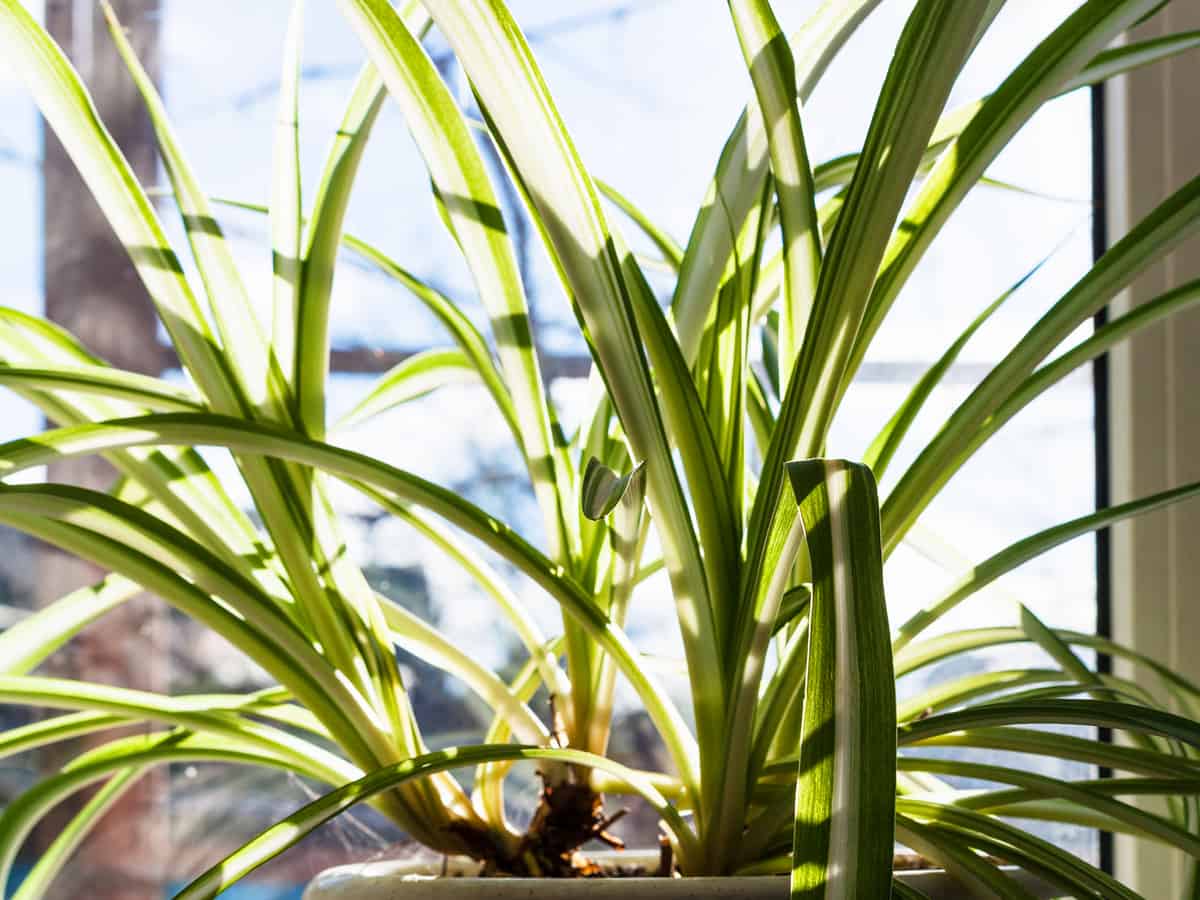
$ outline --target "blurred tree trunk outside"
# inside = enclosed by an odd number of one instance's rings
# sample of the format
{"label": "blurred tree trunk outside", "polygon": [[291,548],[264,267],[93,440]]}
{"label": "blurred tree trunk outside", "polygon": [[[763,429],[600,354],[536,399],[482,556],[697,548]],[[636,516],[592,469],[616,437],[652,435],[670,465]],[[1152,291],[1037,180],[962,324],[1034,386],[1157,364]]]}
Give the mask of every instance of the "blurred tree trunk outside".
{"label": "blurred tree trunk outside", "polygon": [[[48,128],[43,129],[43,215],[45,315],[77,336],[89,349],[121,368],[157,375],[163,367],[153,306],[134,269],[60,143]],[[148,900],[162,898],[171,845],[167,771],[157,770],[146,776],[111,809],[76,855],[53,890],[55,897],[101,897],[107,900]],[[99,4],[93,0],[45,0],[46,28],[67,52],[92,93],[101,117],[144,185],[156,183],[158,162],[152,128],[139,96],[111,40]],[[129,602],[86,630],[65,653],[56,654],[50,674],[160,692],[169,690],[169,617],[161,602],[145,596]],[[42,606],[78,587],[94,582],[105,573],[60,551],[42,546],[38,555],[37,603]],[[159,0],[114,0],[113,5],[151,77],[159,77]],[[53,463],[48,479],[107,491],[116,473],[103,459],[86,458]],[[78,809],[81,801],[66,804],[38,830],[33,848],[36,855]],[[45,754],[42,764],[49,771],[66,761],[62,752]],[[72,746],[70,756],[87,747]]]}

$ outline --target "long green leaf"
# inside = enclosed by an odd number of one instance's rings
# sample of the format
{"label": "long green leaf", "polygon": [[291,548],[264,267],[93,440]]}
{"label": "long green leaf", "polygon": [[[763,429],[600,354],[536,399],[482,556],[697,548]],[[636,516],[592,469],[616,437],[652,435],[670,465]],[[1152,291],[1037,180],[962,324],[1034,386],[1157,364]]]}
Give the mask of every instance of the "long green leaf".
{"label": "long green leaf", "polygon": [[[755,103],[748,103],[723,148],[714,176],[689,236],[672,301],[672,309],[683,355],[690,363],[699,348],[701,335],[732,250],[731,227],[735,235],[761,195],[768,168],[769,149],[766,128]],[[799,101],[805,103],[829,64],[862,23],[878,5],[880,0],[825,0],[790,42],[793,50],[798,82],[796,91]]]}
{"label": "long green leaf", "polygon": [[846,898],[887,896],[890,889],[895,792],[895,752],[891,742],[895,727],[895,703],[878,527],[878,504],[874,480],[866,466],[838,461],[813,460],[788,464],[789,475],[797,497],[814,573],[813,593],[809,616],[809,645],[796,807],[791,884],[792,898]]}
{"label": "long green leaf", "polygon": [[1111,320],[1082,342],[1038,369],[1018,384],[967,440],[962,442],[953,463],[947,469],[954,471],[995,433],[1031,402],[1067,375],[1139,331],[1200,301],[1200,280],[1193,280],[1136,307],[1129,312]]}
{"label": "long green leaf", "polygon": [[1070,79],[1063,88],[1063,92],[1096,83],[1163,60],[1193,49],[1200,47],[1200,30],[1191,30],[1125,44],[1098,53],[1078,77]]}
{"label": "long green leaf", "polygon": [[304,237],[303,257],[297,270],[302,274],[298,292],[295,331],[295,376],[300,411],[309,433],[323,438],[325,425],[324,394],[328,374],[329,344],[329,319],[336,260],[352,186],[368,139],[385,97],[382,80],[374,66],[368,63],[357,78],[341,123],[334,137]]}
{"label": "long green leaf", "polygon": [[[635,457],[646,462],[649,506],[658,526],[690,666],[698,732],[706,736],[720,733],[723,699],[716,680],[704,675],[702,661],[717,658],[718,639],[714,626],[702,558],[671,451],[615,245],[594,186],[572,144],[521,32],[500,0],[431,0],[426,6],[455,51],[528,194],[535,213],[545,229],[555,256],[570,284],[576,310]],[[346,6],[363,11],[378,0],[346,0]],[[695,773],[684,772],[684,782],[696,786]],[[701,747],[713,748],[712,740],[701,739]]]}
{"label": "long green leaf", "polygon": [[191,736],[185,731],[116,740],[76,759],[62,771],[39,782],[12,801],[0,817],[0,877],[7,881],[17,850],[34,825],[55,805],[78,791],[115,772],[156,763],[210,761],[262,765],[299,773],[336,784],[344,782],[301,758],[289,759],[231,738],[222,738],[220,743],[204,735]]}
{"label": "long green leaf", "polygon": [[[1028,637],[1021,628],[993,627],[962,630],[932,637],[906,647],[895,655],[897,675],[901,676],[959,653],[1011,643],[1028,641]],[[1063,629],[1055,629],[1056,636],[1073,646],[1083,646],[1145,668],[1173,690],[1200,699],[1200,686],[1149,656],[1130,649],[1122,644],[1094,634]]]}
{"label": "long green leaf", "polygon": [[40,900],[72,854],[84,840],[100,818],[104,816],[137,782],[145,770],[136,767],[131,767],[119,771],[109,779],[101,789],[95,792],[41,854],[34,865],[23,878],[17,890],[12,896],[12,900]]}
{"label": "long green leaf", "polygon": [[[274,594],[283,591],[278,574],[283,570],[274,551],[255,530],[245,513],[235,504],[198,454],[183,447],[170,453],[139,450],[109,454],[107,458],[124,474],[147,489],[181,527],[254,577]],[[0,354],[6,363],[26,367],[98,367],[104,365],[71,335],[51,322],[0,306]],[[126,414],[123,407],[95,394],[63,395],[15,387],[16,391],[39,408],[51,421],[63,425],[102,420]]]}
{"label": "long green leaf", "polygon": [[419,353],[399,363],[379,378],[368,393],[337,422],[336,430],[351,428],[403,404],[427,395],[447,385],[477,383],[478,373],[471,361],[458,349],[445,350],[436,349]]}
{"label": "long green leaf", "polygon": [[[705,406],[665,316],[638,266],[619,238],[614,238],[632,303],[636,326],[660,387],[661,406],[667,431],[678,450],[690,492],[703,559],[710,608],[718,639],[727,632],[727,624],[733,614],[732,605],[736,585],[741,528],[740,502],[733,489],[739,482],[726,476],[728,471],[705,410]],[[729,437],[739,432],[740,418],[728,420]],[[744,342],[748,333],[747,327],[731,340]],[[744,313],[733,320],[745,319]]]}
{"label": "long green leaf", "polygon": [[[302,257],[303,211],[299,149],[299,94],[304,12],[304,0],[293,0],[287,22],[273,147],[270,216],[272,271],[272,306],[271,347],[293,396],[297,421],[307,428],[315,426],[317,437],[324,433],[323,385],[301,384],[302,362],[298,354],[300,339],[300,301],[303,291],[304,266]],[[316,394],[299,400],[306,388]],[[312,408],[314,401],[320,408]]]}
{"label": "long green leaf", "polygon": [[261,714],[261,699],[255,695],[219,695],[171,696],[74,680],[35,676],[0,676],[0,698],[9,703],[18,702],[39,708],[86,710],[123,716],[137,720],[153,720],[243,743],[310,767],[310,771],[335,780],[357,777],[355,767],[339,756],[281,729],[256,722],[243,714]]}
{"label": "long green leaf", "polygon": [[116,714],[89,712],[67,714],[37,721],[26,725],[9,728],[0,733],[0,758],[4,758],[64,740],[120,726],[130,721],[127,716]]}
{"label": "long green leaf", "polygon": [[168,384],[160,379],[108,367],[62,366],[23,367],[5,366],[0,369],[0,384],[46,391],[64,391],[97,394],[113,400],[130,402],[149,411],[159,412],[182,411],[201,411],[202,405],[189,389]]}
{"label": "long green leaf", "polygon": [[80,588],[43,607],[0,633],[0,675],[24,675],[41,663],[85,627],[111,610],[142,592],[142,587],[133,581],[116,575],[109,575],[98,583]]}
{"label": "long green leaf", "polygon": [[[308,432],[319,439],[325,436],[325,394],[330,346],[329,317],[336,262],[351,194],[365,149],[386,95],[382,78],[373,63],[367,62],[356,79],[344,114],[329,149],[306,230],[302,227],[299,188],[288,212],[296,216],[297,235],[303,233],[303,255],[297,242],[297,274],[301,281],[297,287],[294,333],[295,347],[281,351],[295,356],[294,366],[299,409]],[[280,132],[280,152],[287,153],[283,169],[276,168],[277,184],[287,192],[300,173],[291,170],[295,159],[288,134]],[[416,35],[423,34],[430,25],[429,17],[417,0],[406,0],[399,14]],[[292,223],[288,222],[286,240],[292,237]],[[285,76],[292,77],[295,69],[290,63]]]}
{"label": "long green leaf", "polygon": [[158,310],[163,323],[202,391],[213,404],[229,409],[238,406],[226,367],[177,259],[147,197],[117,145],[102,124],[90,97],[67,57],[17,0],[0,1],[0,54],[23,79],[43,115],[54,130],[132,260]]}
{"label": "long green leaf", "polygon": [[[972,810],[987,810],[992,803],[998,805],[1031,797],[1068,800],[1119,821],[1143,834],[1179,848],[1192,855],[1200,855],[1200,839],[1161,817],[1116,800],[1081,784],[1009,767],[962,761],[905,756],[900,758],[898,765],[905,769],[996,782],[1022,788],[1021,792],[989,792],[998,795],[995,800],[982,799],[988,795],[970,795],[953,801],[953,805]],[[1200,775],[1190,781],[1174,781],[1174,787],[1180,791],[1200,792]],[[1122,789],[1129,793],[1137,792],[1132,782]]]}
{"label": "long green leaf", "polygon": [[[154,718],[143,714],[136,716],[131,708],[116,712],[81,712],[64,714],[0,732],[0,758],[9,756],[72,738]],[[254,715],[288,727],[306,731],[328,741],[328,731],[304,708],[286,701],[291,695],[277,687],[247,695],[227,695],[221,694],[189,695],[184,702],[192,709],[203,703],[204,712],[228,712]],[[177,698],[159,698],[160,702],[170,707],[178,702]],[[70,693],[59,690],[59,698],[70,698]],[[43,680],[31,682],[36,685],[51,683]],[[157,695],[146,695],[142,698],[153,700]],[[59,686],[71,684],[58,680]]]}
{"label": "long green leaf", "polygon": [[[1200,775],[1194,772],[1190,777],[1178,778],[1110,778],[1081,780],[1071,783],[1106,796],[1151,796],[1167,794],[1193,794],[1200,791]],[[1006,806],[1029,802],[1028,798],[1036,794],[1033,790],[1018,788],[1018,789],[971,792],[955,801],[959,805],[972,809],[989,810],[1002,805]]]}
{"label": "long green leaf", "polygon": [[882,477],[899,446],[925,402],[939,384],[962,350],[978,330],[1004,302],[1014,295],[1048,261],[1048,256],[1024,275],[979,314],[916,383],[901,405],[865,450],[863,461],[871,467],[877,479]]}
{"label": "long green leaf", "polygon": [[1042,105],[1067,85],[1108,43],[1149,9],[1157,0],[1093,0],[1082,5],[1032,51],[984,102],[935,166],[897,228],[881,264],[860,334],[843,378],[848,383],[905,281],[948,218],[1007,143]]}
{"label": "long green leaf", "polygon": [[784,298],[780,331],[780,381],[786,381],[803,340],[811,311],[821,262],[821,241],[815,204],[815,189],[802,126],[794,58],[768,0],[730,0],[729,4],[747,66],[752,79],[767,134],[772,173],[783,232]]}
{"label": "long green leaf", "polygon": [[572,544],[562,497],[556,487],[555,456],[549,405],[534,348],[525,295],[515,257],[485,165],[463,115],[436,68],[399,16],[383,0],[344,0],[340,5],[366,46],[391,93],[404,111],[406,121],[422,154],[454,235],[473,273],[480,296],[488,310],[499,347],[500,362],[512,394],[531,475],[556,558],[568,558]]}
{"label": "long green leaf", "polygon": [[294,844],[319,825],[355,804],[412,779],[453,768],[493,761],[528,759],[555,761],[599,769],[625,781],[641,795],[658,812],[684,860],[694,857],[695,850],[688,827],[656,788],[635,772],[601,757],[577,751],[510,746],[465,746],[426,754],[374,772],[340,788],[309,804],[265,832],[209,869],[176,896],[176,900],[196,900],[213,897],[256,868]]}
{"label": "long green leaf", "polygon": [[[934,684],[898,705],[898,720],[903,722],[919,718],[944,709],[999,695],[1010,696],[1009,692],[1032,685],[1072,683],[1079,690],[1069,674],[1057,669],[1006,669],[974,673]],[[1125,690],[1135,686],[1133,682],[1105,675],[1101,680],[1117,689]]]}
{"label": "long green leaf", "polygon": [[900,651],[919,634],[955,606],[1010,570],[1067,541],[1135,515],[1139,515],[1200,494],[1200,482],[1196,482],[1080,517],[1045,530],[1013,544],[976,566],[940,598],[909,618],[898,630],[894,643],[895,650]]}
{"label": "long green leaf", "polygon": [[458,647],[447,637],[398,604],[387,602],[383,607],[385,620],[395,633],[397,643],[403,648],[427,663],[458,678],[484,700],[496,714],[507,719],[513,732],[521,742],[544,744],[550,735],[540,721],[525,704],[519,701],[493,672],[472,658],[468,652]]}
{"label": "long green leaf", "polygon": [[657,248],[667,263],[677,272],[683,257],[683,250],[667,233],[657,226],[627,197],[611,185],[600,179],[595,179],[597,190],[627,216]]}
{"label": "long green leaf", "polygon": [[[764,610],[768,590],[795,529],[797,506],[791,493],[781,489],[785,462],[796,455],[815,456],[820,446],[805,448],[824,432],[822,405],[831,398],[831,373],[839,369],[838,358],[849,350],[849,340],[857,326],[857,310],[865,303],[874,261],[881,254],[893,213],[897,211],[940,108],[987,10],[987,3],[923,0],[912,14],[901,37],[869,129],[862,163],[848,192],[846,203],[823,263],[805,343],[786,390],[769,448],[766,452],[750,518],[734,647],[744,655],[751,649],[754,633],[769,614],[768,628],[774,619],[774,610]],[[734,666],[735,682],[741,681],[741,668],[762,663],[747,655]]]}
{"label": "long green leaf", "polygon": [[961,837],[968,845],[981,848],[1023,865],[1029,870],[1076,894],[1110,897],[1116,900],[1140,900],[1137,894],[1122,885],[1110,876],[1081,860],[1069,851],[996,819],[946,805],[902,798],[897,801],[897,807],[907,819],[922,819]]}
{"label": "long green leaf", "polygon": [[1167,753],[1117,745],[1096,740],[1046,731],[1005,726],[979,726],[925,737],[909,745],[916,747],[945,747],[987,749],[1036,754],[1054,758],[1110,767],[1114,770],[1185,780],[1197,778],[1200,768],[1195,763]]}
{"label": "long green leaf", "polygon": [[[749,365],[753,299],[757,290],[764,248],[771,238],[774,180],[768,177],[757,213],[747,221],[742,239],[738,242],[733,271],[721,285],[713,316],[705,331],[700,352],[693,366],[723,470],[723,477],[736,519],[727,527],[740,533],[744,526],[746,461],[746,411],[751,369]],[[777,377],[780,357],[776,351],[772,360],[763,361]]]}
{"label": "long green leaf", "polygon": [[896,820],[897,838],[907,846],[944,867],[950,875],[981,897],[994,897],[1000,900],[1035,900],[1034,896],[1006,874],[994,863],[976,854],[969,845],[954,835],[939,833],[935,828],[899,813]]}
{"label": "long green leaf", "polygon": [[[16,441],[0,448],[0,476],[7,477],[15,471],[67,455],[92,453],[111,448],[143,444],[223,445],[238,452],[267,455],[309,465],[346,480],[351,485],[363,483],[391,494],[402,502],[418,503],[498,552],[550,594],[612,656],[638,692],[681,771],[694,768],[695,752],[688,729],[664,692],[638,662],[638,654],[626,636],[599,611],[589,596],[558,566],[493,517],[482,512],[452,492],[365,455],[319,443],[269,425],[210,415],[175,414],[64,429],[39,435],[37,440]],[[188,565],[205,555],[202,550],[172,534],[172,546],[189,554]],[[6,488],[0,496],[18,497],[33,488]],[[91,503],[112,507],[112,500],[99,495]],[[94,498],[91,492],[80,493],[82,513],[88,511],[82,497]],[[22,519],[20,528],[32,528],[35,522]],[[71,496],[74,489],[56,488]]]}
{"label": "long green leaf", "polygon": [[1050,702],[1000,702],[939,714],[899,726],[899,744],[904,746],[935,736],[970,728],[1015,724],[1046,724],[1103,726],[1173,738],[1194,747],[1200,747],[1200,723],[1170,713],[1133,704],[1093,700],[1060,700]]}
{"label": "long green leaf", "polygon": [[[25,487],[0,490],[0,520],[122,574],[160,596],[220,634],[247,653],[290,690],[328,725],[350,753],[365,764],[377,754],[387,759],[387,746],[373,718],[363,712],[363,698],[319,660],[313,648],[293,633],[293,627],[271,607],[262,604],[254,589],[203,549],[180,534],[103,494],[62,486]],[[212,601],[209,595],[177,574],[180,568],[213,585],[226,601],[235,605],[252,617],[250,622]],[[169,560],[169,565],[134,548],[138,545]],[[114,534],[137,542],[133,547],[116,542]]]}
{"label": "long green leaf", "polygon": [[272,365],[268,343],[220,226],[216,220],[175,135],[164,104],[152,79],[138,59],[110,5],[106,2],[103,7],[113,40],[142,98],[155,131],[157,142],[198,270],[204,285],[217,329],[241,388],[255,408],[278,421],[287,409],[286,384],[281,382],[279,369]]}

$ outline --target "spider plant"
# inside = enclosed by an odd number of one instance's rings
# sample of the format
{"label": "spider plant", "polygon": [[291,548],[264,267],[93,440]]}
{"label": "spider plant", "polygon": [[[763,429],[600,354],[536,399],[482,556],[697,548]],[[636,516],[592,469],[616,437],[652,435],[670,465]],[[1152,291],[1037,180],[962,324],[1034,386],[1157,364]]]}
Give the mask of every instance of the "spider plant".
{"label": "spider plant", "polygon": [[[1200,33],[1105,49],[1160,0],[1086,0],[980,101],[947,110],[950,87],[1002,5],[998,0],[917,0],[900,35],[860,153],[814,164],[806,150],[804,102],[878,0],[825,0],[798,34],[784,36],[767,0],[728,0],[732,26],[755,90],[721,153],[708,195],[682,248],[583,165],[519,27],[501,0],[338,0],[367,53],[311,203],[302,203],[297,153],[300,4],[287,27],[269,216],[274,278],[270,297],[251,297],[151,82],[109,12],[112,34],[146,103],[200,283],[191,284],[149,198],[107,132],[65,55],[16,0],[0,0],[0,48],[23,78],[137,267],[189,379],[184,387],[113,368],[51,322],[0,308],[0,382],[37,405],[58,427],[0,447],[0,520],[112,571],[102,582],[64,597],[0,635],[0,699],[67,712],[0,735],[3,754],[147,720],[162,730],[99,744],[15,799],[0,817],[0,885],[29,829],[58,801],[102,781],[16,893],[36,898],[110,803],[154,765],[192,759],[277,767],[329,785],[329,792],[203,873],[181,896],[210,897],[354,803],[369,802],[433,850],[471,855],[502,874],[569,875],[580,865],[576,850],[605,828],[604,792],[640,794],[657,812],[683,875],[789,872],[793,897],[917,896],[891,876],[894,839],[918,851],[985,896],[1028,897],[996,860],[1018,865],[1080,896],[1135,897],[1110,876],[1007,820],[1046,819],[1138,835],[1198,856],[1199,688],[1152,660],[1093,635],[1049,628],[1023,607],[1016,626],[930,634],[942,616],[1015,567],[1072,538],[1200,493],[1195,483],[1084,516],[1030,536],[976,565],[908,622],[888,623],[882,565],[965,461],[1031,399],[1126,336],[1200,299],[1200,283],[1188,283],[1054,352],[1139,273],[1200,227],[1200,178],[1165,200],[1047,309],[920,450],[880,505],[875,489],[916,416],[970,337],[1012,292],[991,303],[916,384],[860,460],[824,459],[831,424],[873,339],[929,246],[1013,135],[1051,98],[1200,45]],[[467,375],[487,389],[522,455],[545,530],[541,547],[448,489],[405,471],[403,442],[389,461],[339,447],[326,422],[331,287],[342,247],[370,261],[437,316],[455,346],[415,357],[383,376],[350,416],[357,422]],[[225,636],[278,683],[250,695],[169,696],[29,674],[76,632],[144,589]],[[372,590],[348,555],[328,494],[337,479],[416,528],[476,579],[524,644],[529,662],[508,684],[428,624]],[[424,159],[440,215],[472,273],[492,339],[453,302],[342,226],[358,165],[382,103],[396,102]],[[533,348],[528,303],[481,141],[493,144],[560,277],[594,361],[596,401],[574,434],[565,434]],[[485,744],[428,752],[406,696],[394,648],[398,645],[451,672],[495,710]],[[680,708],[622,628],[643,577],[662,567],[669,577],[690,681],[690,708]],[[983,673],[942,683],[897,706],[894,679],[970,650],[1017,643],[1041,648],[1054,665]],[[671,759],[670,772],[632,771],[605,758],[618,677],[634,689]],[[1119,778],[1074,781],[923,752],[944,746],[1004,749],[1111,768]],[[82,454],[102,454],[121,474],[109,493],[10,479],[39,465]],[[562,606],[562,635],[546,636],[478,549],[482,544]],[[524,834],[504,819],[503,783],[508,766],[539,759],[545,790]],[[607,196],[658,250],[674,276],[669,296],[657,296],[601,198]],[[469,119],[420,43],[431,23],[445,36],[471,87],[483,121]],[[257,526],[194,449],[200,445],[230,449],[261,526]],[[1112,654],[1158,676],[1161,695],[1085,665],[1080,650]],[[1130,736],[1125,745],[1031,728],[1043,724],[1100,726]],[[555,701],[548,725],[528,705],[541,684]],[[1117,798],[1167,796],[1165,815]],[[960,790],[946,777],[983,779],[994,789]],[[477,767],[470,794],[451,770]]]}

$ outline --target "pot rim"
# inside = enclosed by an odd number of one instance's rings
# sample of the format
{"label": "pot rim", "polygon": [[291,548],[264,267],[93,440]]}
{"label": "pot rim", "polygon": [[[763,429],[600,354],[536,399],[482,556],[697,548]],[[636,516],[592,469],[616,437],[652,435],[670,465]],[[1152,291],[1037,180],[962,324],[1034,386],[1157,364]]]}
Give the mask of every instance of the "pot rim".
{"label": "pot rim", "polygon": [[[632,900],[653,885],[657,896],[674,896],[674,890],[663,893],[669,884],[685,891],[718,882],[730,889],[730,895],[781,880],[784,876],[698,876],[668,879],[660,876],[628,876],[592,879],[478,878],[479,862],[466,857],[444,857],[435,859],[426,858],[384,859],[336,866],[318,874],[305,891],[303,900],[352,900],[359,886],[364,897],[384,896],[402,898],[405,885],[411,889],[414,897],[449,897],[470,891],[463,883],[489,880],[497,889],[502,884],[516,896],[550,896],[545,892],[554,889],[554,897],[567,896],[586,898],[592,893],[608,897],[615,888],[597,888],[603,884],[625,886],[628,900]],[[923,891],[936,900],[966,897],[963,886],[942,868],[895,869],[895,877]],[[589,857],[603,866],[641,866],[652,871],[659,863],[659,852],[630,850],[589,852]],[[1037,897],[1047,898],[1061,895],[1061,890],[1037,877],[1013,867],[1003,869]],[[367,893],[368,887],[385,886],[388,893]]]}

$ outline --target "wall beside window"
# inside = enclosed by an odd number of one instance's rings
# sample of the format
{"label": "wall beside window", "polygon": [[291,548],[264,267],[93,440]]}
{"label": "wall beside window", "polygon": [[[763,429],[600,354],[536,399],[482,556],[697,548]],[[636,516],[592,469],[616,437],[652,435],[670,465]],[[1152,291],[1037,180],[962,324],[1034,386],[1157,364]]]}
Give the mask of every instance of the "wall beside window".
{"label": "wall beside window", "polygon": [[[1110,411],[1112,498],[1116,503],[1200,479],[1200,310],[1192,309],[1174,316],[1112,351],[1110,367],[1111,397]],[[1118,79],[1106,87],[1107,206],[1110,238],[1117,239],[1164,198],[1200,173],[1200,60],[1192,53]],[[1113,636],[1193,679],[1200,679],[1200,557],[1196,552],[1196,535],[1200,533],[1200,508],[1189,502],[1114,527],[1112,536]],[[1147,897],[1181,896],[1190,882],[1192,865],[1182,854],[1118,839],[1117,873]],[[1200,239],[1192,238],[1147,272],[1113,306],[1121,312],[1200,276]],[[1200,28],[1200,5],[1177,2],[1131,34],[1133,40]],[[1145,671],[1133,673],[1149,684]]]}

